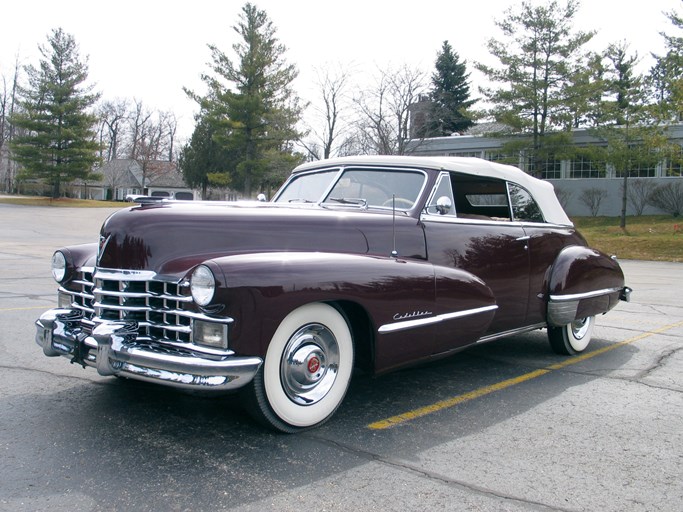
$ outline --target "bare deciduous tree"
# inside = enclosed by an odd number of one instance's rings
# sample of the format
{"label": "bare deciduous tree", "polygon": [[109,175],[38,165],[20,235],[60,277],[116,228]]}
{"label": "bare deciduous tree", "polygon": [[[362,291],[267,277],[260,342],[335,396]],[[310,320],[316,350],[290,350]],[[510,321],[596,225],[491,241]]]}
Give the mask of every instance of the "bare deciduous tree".
{"label": "bare deciduous tree", "polygon": [[595,217],[598,215],[602,201],[606,198],[607,192],[603,189],[593,187],[591,188],[584,189],[579,198],[581,202],[587,206],[590,210],[591,216]]}
{"label": "bare deciduous tree", "polygon": [[683,211],[683,184],[679,181],[673,181],[671,182],[657,186],[650,195],[649,199],[649,203],[658,208],[676,217],[680,216]]}
{"label": "bare deciduous tree", "polygon": [[[137,141],[136,158],[142,169],[142,175],[141,184],[143,189],[148,186],[149,181],[161,172],[163,172],[163,167],[158,165],[157,162],[166,160],[170,145],[168,133],[170,114],[161,112],[155,119],[151,114],[142,116],[145,122],[136,127]],[[173,126],[175,130],[175,124]]]}
{"label": "bare deciduous tree", "polygon": [[348,131],[349,124],[344,115],[349,110],[350,102],[347,93],[350,83],[349,74],[346,70],[339,68],[333,71],[327,70],[317,70],[317,84],[319,95],[319,101],[314,101],[311,105],[314,121],[318,125],[309,130],[310,141],[300,141],[305,150],[312,159],[326,159],[339,153],[341,145],[336,143],[340,136]]}
{"label": "bare deciduous tree", "polygon": [[656,185],[650,180],[644,179],[637,179],[635,180],[631,180],[628,187],[628,199],[633,208],[634,212],[637,216],[641,216],[645,208],[649,203],[651,195]]}
{"label": "bare deciduous tree", "polygon": [[8,88],[5,76],[2,76],[3,87],[0,100],[1,104],[0,123],[0,176],[2,177],[0,188],[7,192],[13,192],[15,187],[15,178],[17,170],[17,164],[12,160],[10,151],[5,150],[7,144],[11,144],[15,133],[16,127],[9,121],[14,113],[17,103],[19,73],[20,67],[18,55],[15,61],[14,71],[10,88]]}
{"label": "bare deciduous tree", "polygon": [[405,65],[397,70],[380,70],[378,78],[374,87],[361,92],[354,100],[361,118],[357,127],[358,134],[356,142],[366,153],[387,154],[405,155],[409,138],[409,108],[419,97],[427,92],[427,77],[422,71],[412,69]]}
{"label": "bare deciduous tree", "polygon": [[555,187],[555,191],[556,197],[565,211],[573,194],[573,192],[559,187]]}
{"label": "bare deciduous tree", "polygon": [[100,139],[102,148],[102,152],[106,151],[106,156],[102,153],[102,160],[111,161],[119,158],[119,148],[125,127],[125,122],[129,115],[129,102],[124,99],[117,99],[112,101],[106,101],[101,104],[99,108],[99,115],[101,120]]}
{"label": "bare deciduous tree", "polygon": [[143,140],[147,131],[149,130],[148,125],[152,116],[152,112],[146,109],[142,101],[135,99],[134,102],[134,109],[129,118],[129,123],[130,139],[128,151],[129,158],[136,160],[143,144],[142,140]]}

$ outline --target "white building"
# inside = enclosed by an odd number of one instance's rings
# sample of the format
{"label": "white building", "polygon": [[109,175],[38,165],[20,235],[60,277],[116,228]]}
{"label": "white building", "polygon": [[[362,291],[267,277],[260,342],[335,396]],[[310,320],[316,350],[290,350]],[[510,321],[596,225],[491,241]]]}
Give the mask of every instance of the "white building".
{"label": "white building", "polygon": [[[604,196],[600,205],[599,215],[618,216],[621,212],[623,177],[611,167],[598,166],[585,157],[576,157],[571,160],[550,160],[542,163],[538,176],[549,181],[555,186],[558,196],[569,215],[586,216],[591,214],[589,206],[581,199],[589,189],[604,190]],[[522,155],[515,157],[516,162],[510,162],[510,155],[502,155],[503,144],[515,135],[504,138],[485,135],[486,125],[472,128],[471,134],[412,140],[409,146],[409,154],[417,156],[458,156],[477,157],[495,161],[504,160],[528,172],[532,171]],[[683,170],[680,162],[672,162],[664,159],[654,165],[633,170],[629,176],[629,184],[644,185],[649,188],[676,180],[683,180]],[[572,131],[573,143],[578,146],[587,146],[605,143],[594,137],[585,129]],[[667,128],[668,138],[683,147],[683,125],[677,124]],[[648,205],[642,213],[653,214],[664,213]],[[627,211],[629,215],[634,213],[634,206],[630,203]]]}

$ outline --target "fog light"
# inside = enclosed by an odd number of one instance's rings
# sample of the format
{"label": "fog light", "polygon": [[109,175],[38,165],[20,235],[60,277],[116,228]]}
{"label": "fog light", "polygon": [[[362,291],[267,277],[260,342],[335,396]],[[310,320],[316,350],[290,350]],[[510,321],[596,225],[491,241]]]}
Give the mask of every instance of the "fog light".
{"label": "fog light", "polygon": [[227,325],[214,322],[209,322],[198,320],[194,320],[193,325],[193,340],[195,344],[205,345],[217,348],[227,349]]}
{"label": "fog light", "polygon": [[58,292],[57,302],[58,308],[63,309],[68,309],[72,307],[72,298],[71,294],[69,294],[62,292]]}

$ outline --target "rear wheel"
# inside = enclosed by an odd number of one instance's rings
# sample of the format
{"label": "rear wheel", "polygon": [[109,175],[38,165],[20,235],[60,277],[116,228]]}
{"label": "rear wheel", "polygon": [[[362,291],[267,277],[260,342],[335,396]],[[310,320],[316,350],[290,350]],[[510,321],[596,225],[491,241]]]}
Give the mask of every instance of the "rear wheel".
{"label": "rear wheel", "polygon": [[591,339],[595,317],[591,316],[582,319],[578,319],[571,323],[560,327],[548,327],[548,336],[551,347],[554,352],[564,355],[574,355],[584,351],[587,347]]}
{"label": "rear wheel", "polygon": [[271,428],[290,433],[320,425],[332,416],[343,400],[351,378],[354,355],[352,336],[345,318],[334,307],[321,303],[313,303],[301,307],[291,312],[281,323],[270,342],[263,365],[246,391],[247,409],[261,423]]}

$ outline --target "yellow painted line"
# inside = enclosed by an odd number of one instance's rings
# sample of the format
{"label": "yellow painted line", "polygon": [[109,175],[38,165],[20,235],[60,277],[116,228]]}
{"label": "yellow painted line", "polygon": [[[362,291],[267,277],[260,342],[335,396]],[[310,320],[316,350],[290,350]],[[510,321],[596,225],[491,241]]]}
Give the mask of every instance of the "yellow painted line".
{"label": "yellow painted line", "polygon": [[48,309],[53,306],[49,304],[46,304],[48,305],[29,307],[5,308],[0,308],[0,312],[15,311],[35,310],[36,309]]}
{"label": "yellow painted line", "polygon": [[423,417],[487,395],[539,377],[574,364],[584,361],[620,347],[667,331],[683,325],[683,321],[667,325],[655,330],[649,331],[620,342],[580,355],[556,364],[487,386],[444,400],[369,424],[367,428],[374,430],[381,430],[388,429],[415,419]]}

